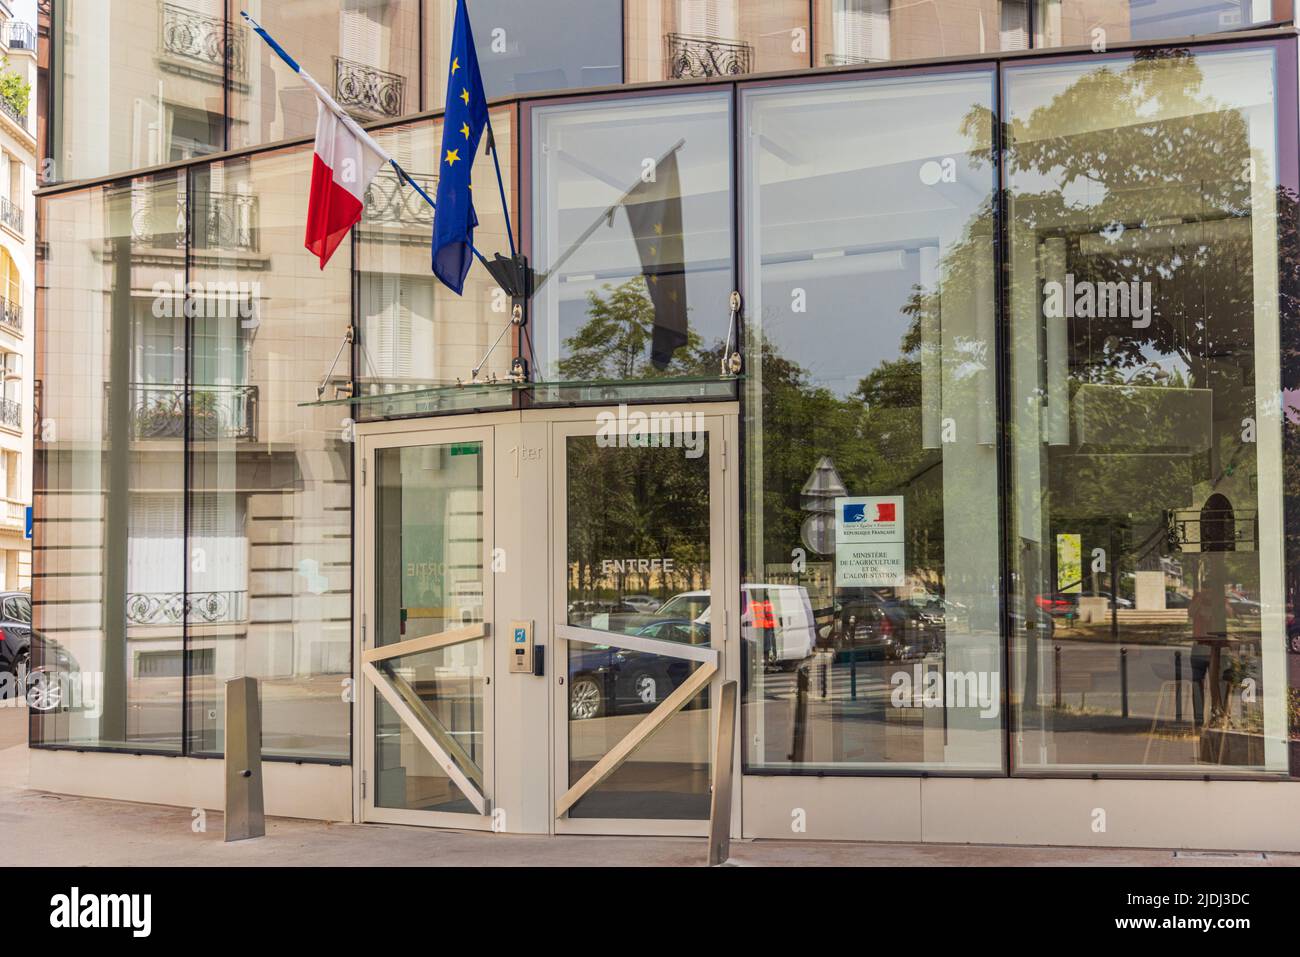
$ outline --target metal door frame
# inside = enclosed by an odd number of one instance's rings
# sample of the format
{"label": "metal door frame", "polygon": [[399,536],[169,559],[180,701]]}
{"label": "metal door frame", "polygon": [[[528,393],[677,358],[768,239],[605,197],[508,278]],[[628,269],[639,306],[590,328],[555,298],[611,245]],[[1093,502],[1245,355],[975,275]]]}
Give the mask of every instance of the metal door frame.
{"label": "metal door frame", "polygon": [[[723,680],[739,676],[738,654],[740,629],[738,540],[737,417],[717,407],[666,404],[633,407],[640,412],[700,413],[709,436],[710,550],[711,629],[709,646],[677,646],[671,642],[574,628],[563,621],[567,602],[567,438],[598,433],[597,409],[589,410],[581,419],[568,415],[550,420],[551,473],[550,570],[553,617],[551,625],[552,742],[552,825],[554,833],[708,836],[708,821],[619,818],[569,818],[567,812],[572,803],[601,780],[600,770],[610,774],[661,724],[706,686],[710,691],[708,755],[711,764],[718,728],[717,698]],[[688,680],[654,708],[580,780],[570,785],[568,763],[568,718],[567,660],[569,640],[580,640],[586,634],[599,643],[700,661],[702,666]],[[739,837],[741,788],[736,788],[733,798],[733,833]]]}
{"label": "metal door frame", "polygon": [[[356,533],[360,547],[355,549],[355,673],[354,677],[357,747],[354,777],[358,821],[483,830],[491,830],[495,755],[494,739],[495,685],[494,651],[495,595],[491,558],[495,542],[495,430],[493,424],[469,425],[461,418],[437,428],[437,420],[423,422],[423,429],[400,428],[382,432],[360,429],[357,439],[362,480],[358,489]],[[481,443],[483,494],[483,622],[378,648],[374,644],[376,587],[371,579],[377,568],[375,556],[377,480],[375,462],[377,449],[436,446],[470,442]],[[374,665],[388,658],[476,640],[484,641],[483,735],[484,740],[481,790],[465,778],[435,734],[420,725],[398,690],[386,683]],[[374,801],[376,786],[373,776],[375,756],[375,705],[373,691],[378,691],[398,714],[400,720],[478,809],[478,814],[376,807]]]}

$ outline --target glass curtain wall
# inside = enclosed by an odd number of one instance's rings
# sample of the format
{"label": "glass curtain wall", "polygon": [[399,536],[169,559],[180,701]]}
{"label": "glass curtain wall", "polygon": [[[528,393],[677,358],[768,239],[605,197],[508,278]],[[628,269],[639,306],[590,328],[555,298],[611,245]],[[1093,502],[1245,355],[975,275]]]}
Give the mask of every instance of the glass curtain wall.
{"label": "glass curtain wall", "polygon": [[242,21],[240,10],[245,10],[292,54],[304,69],[361,123],[393,120],[421,110],[419,67],[420,1],[414,0],[240,0],[231,3],[230,16],[233,50],[230,87],[230,147],[236,149],[316,133],[316,97],[296,73]]}
{"label": "glass curtain wall", "polygon": [[183,313],[185,261],[184,208],[187,186],[184,174],[171,173],[49,199],[43,204],[44,310],[38,333],[42,383],[40,420],[35,431],[34,625],[30,666],[37,677],[31,710],[33,742],[165,752],[181,751],[186,549],[184,525],[185,325],[167,316]]}
{"label": "glass curtain wall", "polygon": [[[596,401],[624,394],[617,383],[700,376],[718,378],[719,360],[731,331],[729,297],[733,287],[732,256],[730,94],[706,93],[544,107],[532,113],[533,152],[532,257],[538,276],[532,314],[533,375],[540,381],[613,381],[610,387],[583,390],[579,398]],[[656,395],[677,394],[666,384]]]}
{"label": "glass curtain wall", "polygon": [[[469,5],[477,54],[488,98],[543,91],[618,85],[624,81],[623,52],[623,4],[617,0],[548,0],[543,4],[522,4],[515,0],[474,0]],[[428,108],[439,109],[445,101],[450,43],[456,6],[454,0],[430,0],[426,5],[424,29],[427,67]]]}
{"label": "glass curtain wall", "polygon": [[1149,40],[1225,32],[1249,28],[1269,21],[1273,18],[1272,0],[1144,0],[1036,0],[1035,7],[1037,19],[1035,45],[1040,47],[1085,46],[1104,51],[1105,45],[1133,40]]}
{"label": "glass curtain wall", "polygon": [[1294,196],[1280,192],[1275,51],[1269,48],[1215,52],[1155,51],[1146,56],[1012,68],[1006,74],[1012,477],[1008,550],[1013,578],[1014,765],[1024,770],[1112,768],[1172,772],[1273,772],[1287,770],[1286,653],[1278,289],[1279,224],[1294,217]]}
{"label": "glass curtain wall", "polygon": [[55,115],[51,127],[50,157],[54,164],[44,170],[44,181],[83,179],[187,159],[224,148],[224,0],[180,0],[147,4],[136,0],[99,0],[90,3],[56,0],[53,17]]}
{"label": "glass curtain wall", "polygon": [[811,62],[809,6],[806,0],[627,0],[626,11],[627,83],[740,75],[757,72],[808,68]]}
{"label": "glass curtain wall", "polygon": [[906,0],[815,0],[817,56],[814,65],[819,67],[1028,49],[1030,44],[1029,0],[945,0],[917,3]]}
{"label": "glass curtain wall", "polygon": [[746,764],[756,769],[930,768],[992,770],[1002,768],[1002,677],[998,595],[998,513],[992,131],[993,73],[979,72],[746,90],[743,94],[747,380],[743,388],[746,519],[742,614]]}
{"label": "glass curtain wall", "polygon": [[[260,680],[264,752],[275,756],[348,758],[350,709],[346,695],[351,674],[351,422],[337,408],[305,408],[337,352],[350,322],[351,281],[346,246],[323,271],[303,246],[303,217],[311,170],[311,148],[298,148],[212,164],[193,173],[190,316],[189,485],[186,503],[189,567],[187,610],[189,665],[187,748],[194,753],[218,753],[223,749],[224,681],[245,674]],[[346,354],[336,381],[348,380]]]}
{"label": "glass curtain wall", "polygon": [[[360,418],[486,407],[510,407],[513,395],[509,389],[427,391],[469,380],[478,365],[480,381],[507,376],[517,339],[513,329],[497,344],[497,339],[511,322],[511,301],[478,262],[470,269],[463,297],[455,295],[432,276],[429,262],[434,210],[389,167],[383,167],[369,189],[356,244],[359,293],[359,325],[356,351],[358,395],[377,397],[355,407]],[[384,130],[375,139],[433,198],[437,190],[436,158],[442,135],[442,121],[424,121]],[[509,242],[491,155],[483,148],[474,159],[473,180],[477,185],[475,245],[489,257],[498,252],[509,255]],[[493,110],[492,118],[508,200],[513,204],[514,108]]]}

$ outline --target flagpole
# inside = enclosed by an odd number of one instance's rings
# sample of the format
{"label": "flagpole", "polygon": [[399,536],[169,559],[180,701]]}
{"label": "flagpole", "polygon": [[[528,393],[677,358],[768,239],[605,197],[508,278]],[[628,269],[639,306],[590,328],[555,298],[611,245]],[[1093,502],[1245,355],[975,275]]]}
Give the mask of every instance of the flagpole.
{"label": "flagpole", "polygon": [[[538,279],[535,288],[540,289],[556,272],[599,227],[601,223],[612,219],[614,212],[625,203],[627,199],[642,184],[638,182],[626,191],[619,199],[604,210],[592,223],[557,259],[553,265]],[[656,169],[671,155],[684,146],[685,142],[683,137],[654,163]]]}
{"label": "flagpole", "polygon": [[[241,11],[241,15],[251,27],[270,47],[313,91],[317,96],[345,125],[352,132],[395,169],[400,179],[413,188],[436,213],[436,203],[394,159],[374,141],[372,137],[351,118],[310,74],[304,71],[301,67],[269,34],[264,28],[245,11]],[[470,243],[471,251],[486,268],[488,264],[482,253]],[[511,236],[512,252],[514,244]],[[507,224],[510,217],[507,211]],[[498,179],[501,174],[498,167]]]}
{"label": "flagpole", "polygon": [[[494,164],[512,258],[518,258],[512,225],[497,151],[497,147],[489,108],[486,112],[486,121],[489,150],[493,158]],[[465,6],[468,30],[472,41],[472,21],[469,16],[468,1]]]}

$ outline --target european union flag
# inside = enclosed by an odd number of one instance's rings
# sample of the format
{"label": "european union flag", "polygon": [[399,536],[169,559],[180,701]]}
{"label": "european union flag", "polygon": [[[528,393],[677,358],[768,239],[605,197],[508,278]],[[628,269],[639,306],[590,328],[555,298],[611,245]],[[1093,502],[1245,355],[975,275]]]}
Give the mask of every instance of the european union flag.
{"label": "european union flag", "polygon": [[488,117],[487,103],[465,0],[458,0],[452,41],[437,191],[432,260],[433,273],[446,285],[460,296],[473,259],[473,231],[478,221],[473,205],[470,179],[473,161]]}

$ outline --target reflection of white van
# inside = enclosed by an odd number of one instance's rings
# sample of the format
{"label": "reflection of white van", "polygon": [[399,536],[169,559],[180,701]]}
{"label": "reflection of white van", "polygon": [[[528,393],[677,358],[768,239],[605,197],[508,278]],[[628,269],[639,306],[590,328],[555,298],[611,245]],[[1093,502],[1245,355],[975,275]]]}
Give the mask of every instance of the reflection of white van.
{"label": "reflection of white van", "polygon": [[[742,610],[741,626],[743,639],[760,643],[762,659],[768,665],[792,665],[812,656],[815,643],[815,623],[810,599],[804,587],[794,585],[755,584],[742,586]],[[710,617],[710,593],[706,591],[681,593],[669,599],[655,614],[659,619],[684,619],[707,625]]]}

